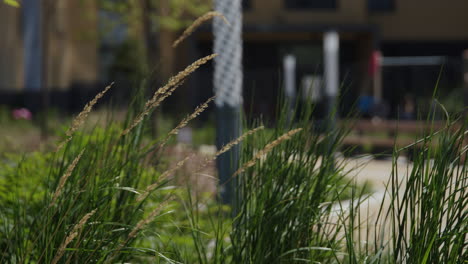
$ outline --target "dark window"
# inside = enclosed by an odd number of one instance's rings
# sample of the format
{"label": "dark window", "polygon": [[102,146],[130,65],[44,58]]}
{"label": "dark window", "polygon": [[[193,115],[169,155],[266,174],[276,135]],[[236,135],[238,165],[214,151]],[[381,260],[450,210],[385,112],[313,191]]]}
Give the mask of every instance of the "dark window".
{"label": "dark window", "polygon": [[395,8],[395,0],[368,0],[368,10],[372,12],[384,12],[393,11]]}
{"label": "dark window", "polygon": [[286,8],[291,9],[336,9],[336,0],[284,0],[285,6]]}
{"label": "dark window", "polygon": [[251,8],[251,2],[253,1],[249,0],[242,0],[242,6],[243,10],[250,10]]}

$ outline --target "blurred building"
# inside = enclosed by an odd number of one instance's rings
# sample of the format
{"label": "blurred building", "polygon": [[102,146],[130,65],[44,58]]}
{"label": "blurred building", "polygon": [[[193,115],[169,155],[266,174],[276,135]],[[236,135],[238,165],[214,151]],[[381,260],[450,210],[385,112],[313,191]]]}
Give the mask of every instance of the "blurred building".
{"label": "blurred building", "polygon": [[[2,35],[0,39],[0,103],[6,103],[12,105],[25,105],[25,94],[29,94],[26,104],[36,104],[41,100],[39,95],[42,91],[43,87],[47,87],[55,103],[64,104],[61,93],[74,89],[80,94],[79,90],[94,89],[98,81],[98,55],[97,6],[93,1],[37,1],[38,5],[29,6],[33,1],[23,1],[21,9],[0,3],[0,31]],[[36,68],[40,67],[39,78],[31,82],[26,76],[27,64],[33,64]],[[26,35],[27,29],[31,25],[40,32],[29,45],[25,43],[30,40]],[[37,19],[32,22],[25,19],[31,19],[31,15]],[[69,104],[73,104],[73,98],[67,98]],[[27,59],[32,53],[35,57],[34,59]]]}
{"label": "blurred building", "polygon": [[[323,34],[330,30],[336,30],[340,36],[340,76],[343,108],[345,113],[363,95],[373,97],[374,102],[387,102],[389,110],[384,115],[398,116],[398,110],[407,98],[413,98],[417,101],[431,96],[443,65],[439,89],[448,91],[462,88],[462,51],[468,48],[468,19],[466,15],[468,8],[468,1],[464,0],[441,1],[436,0],[251,0],[244,0],[244,98],[249,109],[252,98],[255,102],[252,106],[254,111],[260,114],[274,113],[277,96],[281,90],[283,59],[287,54],[296,56],[296,84],[307,83],[310,78],[320,78],[323,74]],[[199,52],[205,54],[211,51],[211,34],[209,30],[199,34],[196,45]],[[211,87],[210,69],[202,70],[200,78],[204,87]]]}
{"label": "blurred building", "polygon": [[[295,73],[296,94],[300,96],[306,94],[313,95],[313,99],[319,102],[323,83],[323,38],[325,33],[331,30],[338,31],[340,40],[340,73],[342,113],[346,113],[363,98],[361,106],[366,107],[372,112],[372,104],[385,102],[388,106],[379,110],[380,114],[388,117],[397,117],[404,104],[408,104],[408,109],[427,107],[440,72],[439,91],[456,99],[463,85],[462,62],[462,51],[468,49],[468,35],[467,0],[442,1],[438,0],[243,0],[244,12],[244,99],[246,110],[252,110],[254,114],[271,116],[275,112],[279,95],[283,87],[284,74],[283,59],[294,57],[296,62]],[[42,1],[51,5],[47,8],[42,7],[38,14],[48,18],[44,36],[38,45],[45,43],[46,48],[36,48],[45,54],[42,83],[52,92],[51,103],[81,106],[84,102],[77,97],[89,98],[99,88],[98,84],[103,81],[116,80],[126,72],[126,67],[120,67],[113,76],[108,73],[115,58],[115,45],[124,43],[127,36],[125,26],[120,25],[104,37],[98,36],[103,29],[99,19],[109,15],[99,11],[96,2],[91,0],[65,1]],[[25,82],[25,19],[24,8],[16,8],[0,4],[0,103],[22,104],[24,100],[19,95],[32,90]],[[212,39],[211,26],[207,26],[189,39],[177,50],[177,64],[183,65],[212,52]],[[212,68],[208,66],[200,69],[189,81],[186,98],[195,105],[208,97],[213,91]],[[121,56],[127,67],[134,67],[127,56]],[[32,95],[33,102],[40,92],[36,91]],[[58,96],[66,91],[67,97]],[[23,5],[33,2],[23,0]]]}

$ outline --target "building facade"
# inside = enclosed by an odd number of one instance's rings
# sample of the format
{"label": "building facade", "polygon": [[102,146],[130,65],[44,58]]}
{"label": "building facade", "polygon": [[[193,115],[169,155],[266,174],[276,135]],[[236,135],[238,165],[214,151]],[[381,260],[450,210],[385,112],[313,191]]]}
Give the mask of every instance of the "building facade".
{"label": "building facade", "polygon": [[[37,101],[32,104],[37,106],[43,87],[47,87],[48,91],[53,94],[68,91],[74,87],[78,89],[95,88],[98,81],[98,69],[99,63],[98,56],[97,5],[92,1],[39,1],[38,6],[28,7],[33,2],[23,1],[20,8],[14,7],[0,3],[0,31],[2,35],[0,39],[0,95],[0,102],[12,105],[25,105],[23,93],[30,93],[30,101]],[[40,66],[39,79],[35,85],[41,87],[32,87],[26,76],[27,63],[34,63],[33,67],[28,68],[34,70]],[[37,19],[31,23],[39,32],[40,39],[35,39],[31,42],[26,33],[31,22],[26,20],[33,14]],[[38,54],[33,60],[25,57]]]}
{"label": "building facade", "polygon": [[[340,76],[342,100],[345,112],[353,106],[362,95],[370,96],[377,102],[383,102],[387,104],[385,116],[396,118],[403,103],[408,98],[421,105],[430,97],[441,72],[440,89],[447,93],[462,88],[462,51],[468,48],[468,18],[466,14],[468,7],[468,0],[454,0],[447,2],[434,0],[244,0],[244,97],[248,105],[251,98],[255,98],[253,106],[259,114],[274,113],[276,99],[281,90],[283,77],[282,62],[286,55],[294,55],[297,61],[296,74],[297,90],[309,79],[323,77],[323,37],[325,32],[332,30],[337,31],[340,37]],[[198,35],[197,49],[203,54],[210,51],[211,33],[207,31]],[[203,73],[204,85],[210,85],[208,70]]]}

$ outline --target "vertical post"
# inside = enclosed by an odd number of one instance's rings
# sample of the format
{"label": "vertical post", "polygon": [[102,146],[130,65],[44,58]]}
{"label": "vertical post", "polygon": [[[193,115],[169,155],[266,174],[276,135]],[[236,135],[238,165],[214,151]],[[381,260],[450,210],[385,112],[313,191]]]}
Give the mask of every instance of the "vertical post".
{"label": "vertical post", "polygon": [[[215,58],[214,65],[214,88],[216,96],[215,102],[217,110],[217,130],[216,143],[218,150],[231,140],[236,138],[240,135],[241,129],[241,122],[240,118],[242,101],[242,84],[243,80],[242,67],[242,17],[241,0],[215,0],[215,10],[223,14],[229,22],[227,25],[221,18],[215,18],[213,23],[214,35],[214,52],[219,55]],[[228,204],[232,204],[235,193],[233,187],[235,184],[231,178],[238,166],[240,148],[238,146],[233,148],[228,152],[221,155],[217,160],[217,164],[220,181],[222,202]]]}
{"label": "vertical post", "polygon": [[35,92],[40,91],[42,83],[42,51],[41,28],[41,15],[42,5],[41,0],[34,1],[24,1],[22,4],[23,11],[24,53],[24,84],[26,91],[33,91]]}
{"label": "vertical post", "polygon": [[466,110],[468,106],[468,49],[464,51],[463,56],[463,71],[464,89],[464,101],[465,111],[465,115],[468,116],[468,110]]}
{"label": "vertical post", "polygon": [[284,91],[288,109],[289,111],[288,115],[289,119],[293,118],[290,115],[294,112],[294,104],[296,96],[296,57],[291,54],[287,54],[283,59],[284,83]]}
{"label": "vertical post", "polygon": [[324,66],[325,88],[326,112],[326,117],[330,119],[326,124],[327,129],[331,128],[334,124],[334,120],[337,113],[333,113],[336,109],[336,104],[339,88],[339,34],[335,31],[329,31],[325,33],[323,42],[324,50]]}
{"label": "vertical post", "polygon": [[40,119],[41,137],[43,139],[47,139],[48,135],[48,122],[47,115],[49,110],[50,100],[49,96],[48,77],[49,38],[50,24],[50,16],[56,12],[52,12],[52,8],[54,7],[54,3],[50,0],[42,0],[42,8],[41,31],[40,29],[42,40],[42,51],[41,72],[42,76],[41,83],[41,99],[42,97],[41,107],[42,115]]}
{"label": "vertical post", "polygon": [[[465,120],[467,120],[468,116],[468,49],[463,52],[463,59],[462,57],[463,63],[463,73],[464,89],[463,87],[464,93],[464,112]],[[461,164],[463,164],[468,157],[468,153],[465,153],[462,158],[461,160]],[[464,141],[463,146],[467,146],[468,144],[468,138],[465,138],[465,143]]]}
{"label": "vertical post", "polygon": [[376,50],[374,50],[371,56],[372,56],[371,61],[372,65],[371,66],[371,74],[373,78],[373,95],[376,104],[381,103],[383,98],[382,95],[382,70],[381,66],[382,56],[380,51]]}

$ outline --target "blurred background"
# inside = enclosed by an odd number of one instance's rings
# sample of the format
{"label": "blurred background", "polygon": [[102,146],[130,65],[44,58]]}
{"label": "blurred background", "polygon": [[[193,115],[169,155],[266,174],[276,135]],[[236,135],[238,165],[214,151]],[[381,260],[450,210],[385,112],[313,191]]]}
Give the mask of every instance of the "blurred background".
{"label": "blurred background", "polygon": [[[243,0],[243,56],[244,78],[243,84],[244,108],[251,116],[274,120],[278,99],[287,89],[292,90],[297,100],[309,100],[316,104],[318,114],[324,107],[324,35],[330,31],[337,32],[339,40],[339,115],[345,117],[355,110],[361,119],[397,120],[414,120],[425,116],[434,105],[433,94],[437,85],[437,98],[449,112],[461,112],[467,104],[467,83],[468,17],[468,0],[439,1],[435,0]],[[171,44],[193,20],[213,8],[210,0],[78,0],[56,1],[52,0],[22,1],[4,0],[0,7],[0,103],[3,109],[27,108],[35,117],[44,109],[62,114],[79,112],[85,103],[106,85],[115,81],[115,88],[112,92],[113,103],[124,106],[133,90],[144,82],[149,90],[154,90],[172,75],[196,59],[211,53],[213,40],[211,22],[204,25],[175,50]],[[163,114],[179,116],[185,113],[213,94],[213,67],[209,64],[195,73],[163,107]],[[208,120],[211,114],[205,114],[201,121]],[[289,85],[284,81],[289,74]]]}

